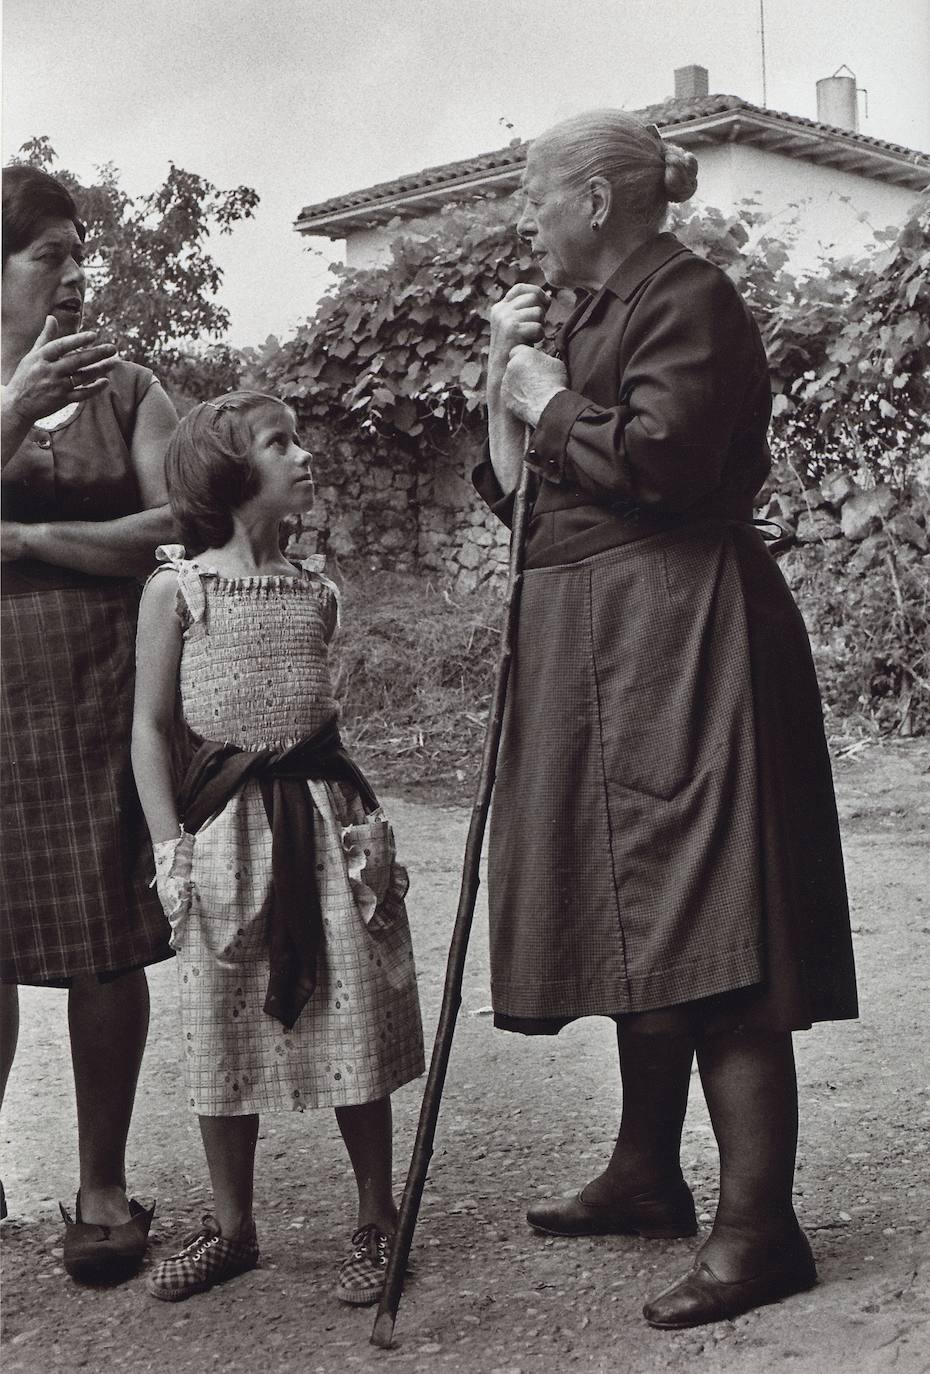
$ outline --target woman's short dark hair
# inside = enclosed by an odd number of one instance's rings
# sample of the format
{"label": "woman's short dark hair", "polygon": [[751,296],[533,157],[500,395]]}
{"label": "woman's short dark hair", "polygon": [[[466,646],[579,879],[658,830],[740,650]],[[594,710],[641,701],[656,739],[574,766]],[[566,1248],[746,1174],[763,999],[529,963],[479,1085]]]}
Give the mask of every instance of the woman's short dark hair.
{"label": "woman's short dark hair", "polygon": [[288,409],[278,397],[251,391],[237,391],[197,405],[181,420],[168,445],[165,462],[169,500],[187,556],[193,556],[208,548],[222,547],[233,535],[232,512],[256,493],[260,482],[250,457],[254,434],[250,417],[272,405]]}
{"label": "woman's short dark hair", "polygon": [[73,223],[82,241],[86,235],[85,227],[78,217],[75,202],[70,192],[60,181],[41,169],[25,164],[14,164],[3,168],[2,185],[2,201],[3,265],[9,256],[28,247],[38,235],[44,222],[50,219],[67,219]]}

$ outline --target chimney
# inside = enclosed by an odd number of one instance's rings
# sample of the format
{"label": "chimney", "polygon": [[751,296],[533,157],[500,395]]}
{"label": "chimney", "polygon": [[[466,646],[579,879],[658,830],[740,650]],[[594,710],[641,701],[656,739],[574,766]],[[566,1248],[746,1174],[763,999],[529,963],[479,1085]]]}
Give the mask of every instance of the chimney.
{"label": "chimney", "polygon": [[816,84],[817,102],[817,117],[819,122],[850,130],[854,132],[858,132],[858,112],[856,78],[848,67],[842,66],[831,77],[818,80]]}
{"label": "chimney", "polygon": [[697,97],[707,96],[709,91],[708,76],[708,71],[705,67],[698,65],[689,65],[674,70],[675,94],[675,99],[687,99]]}

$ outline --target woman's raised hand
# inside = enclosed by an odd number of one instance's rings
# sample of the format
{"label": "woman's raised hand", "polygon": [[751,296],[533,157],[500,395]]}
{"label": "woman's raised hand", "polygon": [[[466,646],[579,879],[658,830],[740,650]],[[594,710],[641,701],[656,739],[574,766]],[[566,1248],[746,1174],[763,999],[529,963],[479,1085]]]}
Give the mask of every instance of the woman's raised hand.
{"label": "woman's raised hand", "polygon": [[516,283],[507,293],[502,300],[492,307],[490,314],[491,327],[489,361],[489,378],[494,377],[499,380],[506,366],[512,349],[517,345],[533,345],[544,338],[544,318],[550,303],[549,298],[541,287],[525,283]]}
{"label": "woman's raised hand", "polygon": [[112,345],[95,343],[95,331],[83,331],[58,338],[58,321],[50,315],[31,350],[22,358],[4,391],[3,402],[20,420],[30,423],[54,413],[69,403],[83,400],[105,389],[108,384],[106,374],[116,363],[116,349]]}

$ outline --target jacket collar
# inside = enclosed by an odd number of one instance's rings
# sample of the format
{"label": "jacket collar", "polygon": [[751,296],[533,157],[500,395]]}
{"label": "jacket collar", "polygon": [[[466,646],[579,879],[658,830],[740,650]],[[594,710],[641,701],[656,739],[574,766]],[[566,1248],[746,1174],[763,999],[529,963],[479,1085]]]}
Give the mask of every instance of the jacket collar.
{"label": "jacket collar", "polygon": [[608,290],[623,301],[628,301],[643,282],[673,257],[689,251],[674,234],[662,232],[642,244],[627,258],[622,262],[605,284],[603,290]]}
{"label": "jacket collar", "polygon": [[588,323],[608,293],[628,302],[641,284],[673,257],[691,251],[671,233],[660,233],[640,245],[615,271],[604,285],[594,294],[583,293],[560,333],[560,349],[574,333]]}

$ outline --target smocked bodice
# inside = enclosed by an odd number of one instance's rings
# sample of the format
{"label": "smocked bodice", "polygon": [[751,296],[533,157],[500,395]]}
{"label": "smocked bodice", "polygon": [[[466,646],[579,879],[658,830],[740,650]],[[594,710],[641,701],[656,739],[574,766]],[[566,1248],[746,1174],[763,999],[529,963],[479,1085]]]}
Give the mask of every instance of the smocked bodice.
{"label": "smocked bodice", "polygon": [[204,739],[231,743],[246,749],[287,748],[338,716],[328,668],[328,642],[336,623],[336,595],[331,583],[306,567],[292,575],[227,578],[193,563],[171,560],[179,576],[178,610],[184,630],[179,679],[183,715],[192,732]]}

